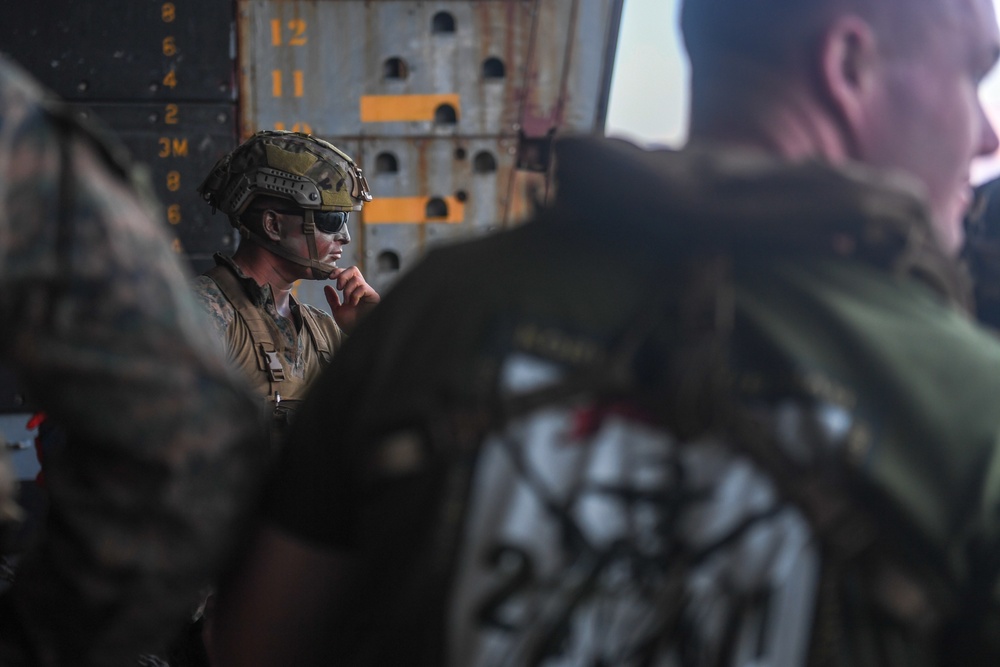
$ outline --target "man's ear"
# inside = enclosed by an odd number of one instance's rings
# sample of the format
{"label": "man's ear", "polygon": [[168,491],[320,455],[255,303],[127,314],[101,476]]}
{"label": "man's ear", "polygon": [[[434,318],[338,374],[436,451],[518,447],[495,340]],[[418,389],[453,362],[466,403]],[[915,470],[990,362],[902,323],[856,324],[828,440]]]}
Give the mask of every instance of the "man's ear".
{"label": "man's ear", "polygon": [[855,15],[848,14],[837,18],[829,26],[824,36],[821,55],[820,70],[822,84],[835,113],[847,134],[845,138],[848,146],[856,146],[864,131],[871,104],[879,92],[881,60],[876,35],[870,23]]}
{"label": "man's ear", "polygon": [[266,209],[262,212],[261,223],[262,229],[267,238],[273,241],[279,241],[282,237],[282,232],[279,220],[277,214],[272,210]]}

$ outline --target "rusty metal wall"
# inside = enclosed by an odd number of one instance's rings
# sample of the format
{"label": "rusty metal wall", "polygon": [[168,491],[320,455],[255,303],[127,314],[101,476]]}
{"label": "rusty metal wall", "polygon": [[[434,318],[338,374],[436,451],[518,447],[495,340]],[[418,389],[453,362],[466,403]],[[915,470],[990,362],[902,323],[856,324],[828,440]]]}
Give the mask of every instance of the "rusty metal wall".
{"label": "rusty metal wall", "polygon": [[[383,291],[434,244],[487,233],[525,219],[534,201],[545,196],[549,141],[555,133],[602,132],[622,0],[238,0],[237,22],[241,77],[240,108],[243,136],[259,129],[299,129],[326,138],[356,157],[369,177],[376,200],[366,207],[342,262],[359,264],[374,287]],[[326,305],[318,284],[301,283],[298,294],[307,302]]]}
{"label": "rusty metal wall", "polygon": [[[234,249],[233,233],[222,215],[211,216],[194,189],[217,158],[258,128],[300,129],[327,138],[351,153],[364,167],[377,197],[354,226],[344,262],[359,264],[373,284],[383,291],[433,245],[486,233],[526,218],[535,200],[545,197],[549,142],[553,133],[601,131],[623,0],[244,0],[199,3],[193,0],[36,0],[30,13],[20,3],[0,2],[0,47],[85,114],[101,118],[124,139],[138,160],[147,164],[177,247],[199,271],[209,265],[212,251]],[[302,283],[300,297],[325,307],[319,284]]]}

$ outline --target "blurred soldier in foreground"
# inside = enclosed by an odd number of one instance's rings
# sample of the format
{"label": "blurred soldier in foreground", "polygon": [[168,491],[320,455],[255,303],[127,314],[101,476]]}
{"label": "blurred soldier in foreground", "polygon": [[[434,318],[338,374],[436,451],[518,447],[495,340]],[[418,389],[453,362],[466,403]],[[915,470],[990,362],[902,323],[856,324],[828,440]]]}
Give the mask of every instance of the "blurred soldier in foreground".
{"label": "blurred soldier in foreground", "polygon": [[312,390],[266,497],[264,521],[252,553],[220,596],[219,654],[223,665],[324,664],[367,665],[803,665],[900,666],[998,664],[997,573],[1000,548],[1000,344],[962,312],[970,294],[956,262],[971,159],[997,150],[997,138],[982,112],[976,89],[997,58],[1000,42],[991,0],[687,0],[681,13],[692,68],[691,146],[681,152],[647,152],[613,141],[565,140],[557,150],[557,200],[531,224],[496,237],[436,252],[396,287]]}
{"label": "blurred soldier in foreground", "polygon": [[[343,340],[343,331],[350,333],[360,318],[379,302],[379,295],[370,287],[357,267],[339,268],[336,264],[350,240],[348,217],[371,199],[366,180],[352,159],[333,145],[306,134],[262,130],[217,163],[199,190],[212,206],[226,214],[242,238],[234,257],[216,255],[216,266],[196,281],[196,294],[209,313],[230,360],[244,372],[254,394],[264,401],[274,423],[273,440],[277,440],[312,382],[329,363]],[[344,293],[343,303],[331,284],[323,289],[334,317],[315,307],[298,303],[291,293],[296,280],[332,280]]]}
{"label": "blurred soldier in foreground", "polygon": [[253,495],[261,463],[251,400],[238,389],[204,334],[204,318],[148,201],[137,195],[127,168],[112,148],[78,125],[66,108],[51,100],[7,60],[0,60],[0,324],[3,361],[17,373],[21,386],[68,433],[68,445],[47,461],[46,477],[51,503],[41,540],[22,563],[13,586],[0,600],[0,665],[135,665],[138,653],[157,649],[178,629],[191,605],[228,556]]}

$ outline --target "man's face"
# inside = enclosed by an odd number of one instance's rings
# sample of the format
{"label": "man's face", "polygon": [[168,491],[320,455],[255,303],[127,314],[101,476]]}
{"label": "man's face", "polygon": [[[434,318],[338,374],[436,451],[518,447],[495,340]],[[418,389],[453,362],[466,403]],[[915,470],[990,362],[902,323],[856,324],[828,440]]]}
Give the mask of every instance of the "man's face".
{"label": "man's face", "polygon": [[343,246],[350,243],[351,238],[346,224],[341,230],[335,233],[326,233],[318,229],[316,233],[316,239],[317,253],[323,262],[334,264],[341,259],[343,252]]}
{"label": "man's face", "polygon": [[[323,263],[334,264],[342,257],[344,246],[350,243],[351,239],[347,224],[341,229],[334,233],[326,233],[317,228],[315,235],[315,240],[318,260]],[[304,215],[300,214],[293,215],[287,214],[281,214],[280,220],[284,229],[284,237],[283,244],[301,257],[309,259],[309,252],[307,238],[303,228]],[[309,274],[304,278],[313,278]]]}
{"label": "man's face", "polygon": [[993,153],[998,148],[998,140],[982,108],[978,93],[979,84],[995,63],[1000,47],[1000,38],[991,0],[948,0],[941,4],[942,20],[915,49],[887,56],[882,63],[878,102],[872,106],[871,124],[861,159],[879,166],[899,168],[916,176],[925,186],[939,239],[948,252],[957,253],[963,241],[962,220],[970,200],[970,166],[973,158]]}

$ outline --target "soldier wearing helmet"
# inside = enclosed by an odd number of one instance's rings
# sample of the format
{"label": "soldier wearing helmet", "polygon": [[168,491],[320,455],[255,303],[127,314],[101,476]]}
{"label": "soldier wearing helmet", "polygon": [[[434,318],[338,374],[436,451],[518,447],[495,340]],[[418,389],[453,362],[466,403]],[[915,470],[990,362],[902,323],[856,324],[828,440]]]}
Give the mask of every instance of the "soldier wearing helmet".
{"label": "soldier wearing helmet", "polygon": [[[340,268],[336,264],[350,240],[349,217],[371,199],[367,183],[355,161],[332,144],[306,134],[262,130],[220,160],[198,189],[208,203],[227,215],[240,234],[240,245],[232,257],[216,254],[217,265],[196,280],[195,290],[210,314],[230,358],[245,374],[256,394],[264,398],[274,418],[274,443],[308,387],[358,321],[380,298],[357,267]],[[333,317],[318,308],[297,302],[290,290],[299,279],[330,280],[343,292],[343,301],[330,284],[324,289]]]}

